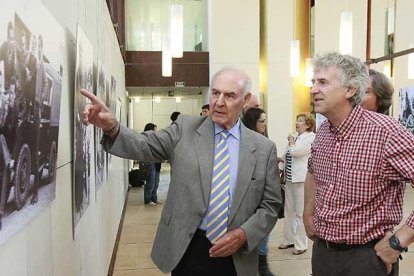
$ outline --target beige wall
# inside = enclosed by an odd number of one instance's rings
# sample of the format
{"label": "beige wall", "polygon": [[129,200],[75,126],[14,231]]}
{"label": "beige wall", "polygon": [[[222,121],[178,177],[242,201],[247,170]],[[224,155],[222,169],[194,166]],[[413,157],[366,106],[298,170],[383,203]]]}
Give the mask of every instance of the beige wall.
{"label": "beige wall", "polygon": [[[412,44],[414,44],[414,34],[412,25],[413,19],[412,12],[414,9],[414,1],[410,0],[398,0],[396,10],[395,40],[395,52],[402,51],[411,47],[414,47]],[[399,89],[410,86],[414,86],[414,80],[409,80],[407,75],[408,73],[408,56],[403,56],[394,59],[394,79],[393,77],[395,91],[394,96],[393,107],[393,116],[398,117],[399,110],[398,109],[398,93]]]}
{"label": "beige wall", "polygon": [[252,91],[258,95],[259,91],[259,1],[255,0],[243,0],[243,3],[237,0],[209,0],[209,45],[208,49],[210,53],[210,78],[224,66],[232,66],[243,70],[252,78],[253,84]]}
{"label": "beige wall", "polygon": [[[113,157],[110,169],[110,178],[108,182],[98,193],[95,200],[95,183],[91,181],[90,204],[85,213],[78,224],[74,239],[72,231],[72,172],[73,130],[72,132],[74,74],[76,58],[76,26],[78,22],[94,46],[94,64],[99,58],[103,63],[105,68],[116,78],[118,94],[122,96],[125,90],[124,75],[124,66],[107,8],[105,0],[77,0],[73,1],[53,0],[42,0],[44,4],[65,30],[66,46],[64,50],[63,67],[64,71],[61,104],[61,109],[56,188],[56,198],[50,205],[45,207],[39,215],[30,221],[27,225],[0,248],[0,274],[9,276],[36,275],[49,276],[65,275],[70,276],[85,275],[106,275],[108,269],[121,214],[126,192],[125,183],[127,183],[127,165],[126,161]],[[125,100],[122,110],[126,110]],[[126,121],[125,111],[122,121]]]}
{"label": "beige wall", "polygon": [[[329,51],[339,51],[339,36],[340,16],[341,12],[346,11],[346,8],[353,13],[353,44],[352,55],[361,59],[365,60],[366,35],[367,1],[363,0],[331,1],[333,0],[317,0],[315,3],[315,53]],[[372,1],[374,6],[376,1]]]}
{"label": "beige wall", "polygon": [[266,93],[267,99],[268,127],[269,138],[275,142],[277,146],[279,156],[283,155],[284,149],[286,146],[286,137],[292,130],[293,104],[293,81],[290,75],[290,42],[293,38],[293,1],[279,1],[267,0],[265,8],[266,16],[266,40],[267,62],[267,89]]}

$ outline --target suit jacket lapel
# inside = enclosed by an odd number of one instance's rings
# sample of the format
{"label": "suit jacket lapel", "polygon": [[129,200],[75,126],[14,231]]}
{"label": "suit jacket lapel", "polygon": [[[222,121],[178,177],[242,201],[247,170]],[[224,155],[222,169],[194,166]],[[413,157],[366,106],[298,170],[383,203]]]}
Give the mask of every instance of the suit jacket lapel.
{"label": "suit jacket lapel", "polygon": [[202,186],[203,194],[204,201],[206,206],[208,206],[212,178],[214,153],[214,126],[212,120],[208,116],[196,131],[198,135],[195,136],[194,143],[196,152],[199,165]]}
{"label": "suit jacket lapel", "polygon": [[250,133],[248,132],[246,127],[241,123],[240,132],[241,130],[240,141],[240,149],[237,180],[235,191],[231,208],[230,212],[229,223],[231,223],[238,209],[250,183],[254,170],[256,162],[256,159],[253,153],[256,149],[254,144],[252,141],[254,140]]}

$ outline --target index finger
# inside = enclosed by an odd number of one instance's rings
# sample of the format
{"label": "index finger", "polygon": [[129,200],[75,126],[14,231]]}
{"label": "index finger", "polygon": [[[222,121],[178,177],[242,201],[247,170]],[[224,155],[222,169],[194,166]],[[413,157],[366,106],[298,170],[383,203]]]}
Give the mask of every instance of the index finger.
{"label": "index finger", "polygon": [[80,93],[90,100],[91,100],[92,103],[101,103],[99,98],[92,93],[85,89],[80,88]]}

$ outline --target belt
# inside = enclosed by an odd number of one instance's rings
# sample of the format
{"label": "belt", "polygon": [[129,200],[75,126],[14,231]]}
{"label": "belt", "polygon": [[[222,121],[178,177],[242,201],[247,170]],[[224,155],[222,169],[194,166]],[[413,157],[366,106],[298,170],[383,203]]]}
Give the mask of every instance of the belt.
{"label": "belt", "polygon": [[380,239],[378,239],[372,240],[364,244],[356,244],[336,243],[332,242],[322,239],[318,238],[318,243],[330,250],[337,251],[345,251],[355,249],[365,248],[374,247],[375,245]]}

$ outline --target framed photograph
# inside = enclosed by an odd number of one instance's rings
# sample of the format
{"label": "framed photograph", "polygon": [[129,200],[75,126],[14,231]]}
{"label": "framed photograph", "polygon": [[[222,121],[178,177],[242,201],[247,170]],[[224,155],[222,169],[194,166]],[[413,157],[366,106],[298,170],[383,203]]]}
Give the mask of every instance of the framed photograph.
{"label": "framed photograph", "polygon": [[399,107],[400,112],[398,118],[399,122],[402,123],[414,136],[414,87],[406,87],[408,88],[403,88],[399,90],[399,103],[400,109]]}
{"label": "framed photograph", "polygon": [[85,126],[82,121],[82,113],[85,106],[90,101],[79,93],[80,89],[83,88],[93,92],[93,47],[79,25],[77,27],[77,48],[76,63],[75,80],[74,103],[74,155],[73,160],[74,164],[73,196],[73,224],[75,230],[77,224],[88,207],[90,203],[90,184],[92,177],[91,161],[92,157],[93,129],[92,125]]}
{"label": "framed photograph", "polygon": [[34,217],[55,198],[58,143],[63,64],[65,43],[63,30],[56,20],[39,0],[23,0],[19,1],[5,0],[0,11],[0,246]]}

